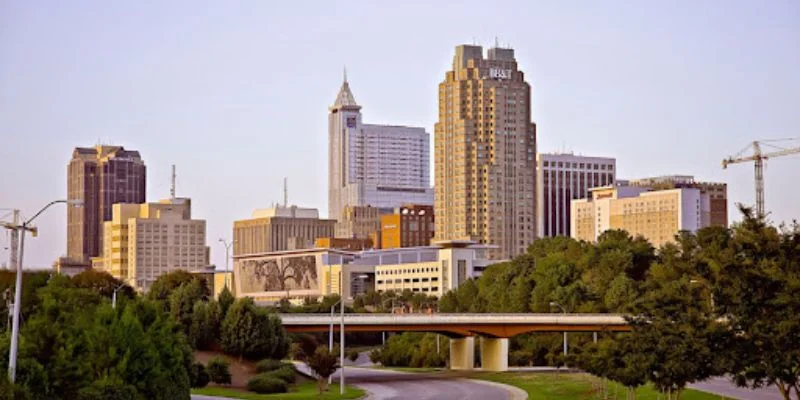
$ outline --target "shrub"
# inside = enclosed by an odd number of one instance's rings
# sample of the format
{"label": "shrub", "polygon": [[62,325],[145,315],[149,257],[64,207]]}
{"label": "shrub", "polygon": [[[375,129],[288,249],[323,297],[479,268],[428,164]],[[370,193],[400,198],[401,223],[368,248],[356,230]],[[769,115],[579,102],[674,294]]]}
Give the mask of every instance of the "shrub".
{"label": "shrub", "polygon": [[208,363],[206,368],[209,376],[212,381],[218,384],[231,384],[231,374],[229,370],[230,365],[228,361],[221,357],[217,356],[212,358]]}
{"label": "shrub", "polygon": [[287,364],[285,364],[279,360],[273,359],[266,359],[259,361],[256,365],[256,373],[263,373],[273,371],[278,369]]}
{"label": "shrub", "polygon": [[79,391],[78,398],[80,400],[139,400],[143,398],[138,393],[135,387],[121,382],[114,382],[96,381],[89,386],[85,387]]}
{"label": "shrub", "polygon": [[288,384],[290,383],[294,383],[296,379],[296,372],[293,366],[286,365],[274,370],[264,374],[280,379]]}
{"label": "shrub", "polygon": [[190,368],[190,384],[192,388],[201,388],[206,386],[210,381],[210,377],[207,371],[205,366],[201,363],[195,361]]}
{"label": "shrub", "polygon": [[329,352],[327,348],[320,346],[316,350],[312,356],[308,358],[307,362],[308,366],[312,369],[317,377],[319,392],[321,393],[325,391],[327,384],[327,379],[340,367],[337,363],[337,358],[333,353]]}
{"label": "shrub", "polygon": [[287,392],[287,383],[284,381],[269,374],[259,374],[248,381],[247,388],[250,391],[261,394],[278,393],[283,393]]}
{"label": "shrub", "polygon": [[354,362],[358,359],[359,355],[358,351],[356,350],[349,350],[346,355],[348,359],[352,362]]}

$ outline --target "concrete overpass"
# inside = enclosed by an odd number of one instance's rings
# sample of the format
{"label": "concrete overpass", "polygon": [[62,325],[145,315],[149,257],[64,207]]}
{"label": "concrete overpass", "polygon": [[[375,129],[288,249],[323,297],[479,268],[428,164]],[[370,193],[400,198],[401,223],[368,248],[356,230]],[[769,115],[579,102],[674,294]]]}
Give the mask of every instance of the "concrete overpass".
{"label": "concrete overpass", "polygon": [[[613,314],[452,314],[433,313],[435,314],[345,314],[345,332],[378,332],[382,331],[399,332],[409,331],[420,332],[436,332],[450,337],[450,369],[472,369],[474,362],[474,338],[479,335],[481,343],[481,357],[483,370],[504,371],[508,369],[508,339],[519,334],[531,332],[563,332],[631,331],[623,315]],[[313,314],[280,314],[284,327],[289,332],[328,332],[332,320],[335,332],[339,330],[340,315],[336,315],[333,319],[329,315]]]}

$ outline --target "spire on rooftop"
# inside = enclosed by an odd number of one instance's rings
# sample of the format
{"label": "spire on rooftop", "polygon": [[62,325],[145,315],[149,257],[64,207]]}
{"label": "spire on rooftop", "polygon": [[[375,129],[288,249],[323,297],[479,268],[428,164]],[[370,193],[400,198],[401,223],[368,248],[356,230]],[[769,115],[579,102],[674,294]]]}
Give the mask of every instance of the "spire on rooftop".
{"label": "spire on rooftop", "polygon": [[345,67],[343,75],[343,82],[334,104],[332,108],[347,107],[345,106],[354,107],[359,107],[350,89],[349,84],[347,78],[347,72]]}

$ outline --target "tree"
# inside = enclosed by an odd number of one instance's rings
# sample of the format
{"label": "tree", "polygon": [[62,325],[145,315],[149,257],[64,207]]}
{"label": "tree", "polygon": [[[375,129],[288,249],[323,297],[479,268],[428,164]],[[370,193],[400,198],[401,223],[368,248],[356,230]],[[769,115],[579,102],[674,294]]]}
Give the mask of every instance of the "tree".
{"label": "tree", "polygon": [[152,300],[164,301],[168,301],[170,296],[174,290],[181,286],[196,280],[202,281],[202,286],[204,289],[204,294],[207,298],[210,294],[207,284],[203,278],[189,272],[182,270],[178,270],[159,276],[151,286],[147,294],[148,298]]}
{"label": "tree", "polygon": [[135,297],[135,290],[129,285],[121,280],[114,277],[107,272],[93,269],[89,269],[72,277],[71,280],[77,288],[91,289],[102,296],[110,299],[115,291],[117,291],[117,296],[132,299]]}
{"label": "tree", "polygon": [[192,364],[190,371],[190,384],[192,388],[201,388],[206,386],[210,381],[210,377],[205,367],[202,363],[196,362]]}
{"label": "tree", "polygon": [[209,376],[211,381],[215,383],[220,384],[229,385],[231,382],[231,374],[229,369],[230,363],[225,359],[221,357],[217,356],[210,359],[206,367]]}
{"label": "tree", "polygon": [[286,355],[289,344],[287,335],[278,316],[264,309],[256,307],[251,298],[243,298],[237,300],[230,308],[221,326],[220,340],[223,350],[234,355],[251,359],[271,358],[280,359]]}
{"label": "tree", "polygon": [[221,320],[225,318],[230,307],[235,301],[235,298],[227,286],[225,286],[220,293],[217,300],[219,304],[220,310],[220,316]]}
{"label": "tree", "polygon": [[194,305],[191,315],[191,324],[189,328],[188,339],[190,344],[194,348],[201,350],[208,350],[212,348],[214,344],[218,342],[219,338],[220,324],[220,309],[219,304],[215,301],[206,302],[198,300]]}
{"label": "tree", "polygon": [[319,346],[312,356],[308,358],[307,363],[317,377],[318,386],[320,393],[324,392],[327,387],[327,380],[339,367],[336,355],[328,351],[324,346]]}
{"label": "tree", "polygon": [[168,309],[184,333],[189,337],[191,328],[193,321],[193,313],[196,303],[200,302],[204,302],[208,300],[208,290],[204,280],[197,278],[180,285],[174,289],[168,298]]}
{"label": "tree", "polygon": [[358,360],[359,354],[357,350],[351,350],[347,352],[347,358],[352,362],[354,362]]}

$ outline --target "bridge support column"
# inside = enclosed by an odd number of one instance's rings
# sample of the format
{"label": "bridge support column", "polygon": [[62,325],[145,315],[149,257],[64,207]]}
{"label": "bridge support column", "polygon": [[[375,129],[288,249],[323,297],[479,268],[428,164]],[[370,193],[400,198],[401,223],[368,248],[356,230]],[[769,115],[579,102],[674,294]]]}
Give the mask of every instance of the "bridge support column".
{"label": "bridge support column", "polygon": [[472,370],[474,366],[474,337],[463,337],[465,338],[450,339],[450,369],[455,370]]}
{"label": "bridge support column", "polygon": [[481,337],[480,340],[481,359],[482,369],[485,371],[495,371],[500,372],[508,370],[508,360],[509,338],[491,338]]}

